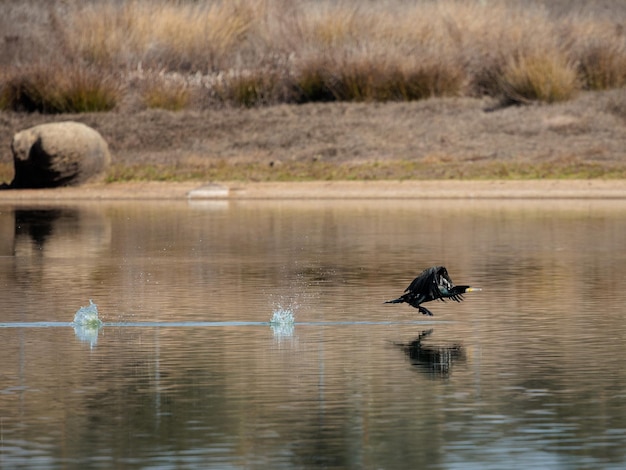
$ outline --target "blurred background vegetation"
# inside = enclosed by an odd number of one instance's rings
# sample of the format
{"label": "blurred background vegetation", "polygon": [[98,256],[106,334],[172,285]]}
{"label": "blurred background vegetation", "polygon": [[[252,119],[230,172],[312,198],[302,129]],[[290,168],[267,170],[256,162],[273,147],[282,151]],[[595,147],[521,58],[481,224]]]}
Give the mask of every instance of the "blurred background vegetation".
{"label": "blurred background vegetation", "polygon": [[0,6],[0,109],[47,113],[106,111],[113,109],[161,108],[170,110],[201,109],[229,104],[248,106],[329,101],[409,101],[435,96],[491,96],[505,105],[569,100],[579,91],[621,88],[626,85],[626,3],[621,0],[526,0],[388,0],[383,2],[352,0],[236,0],[232,1],[138,0],[83,1],[4,0]]}

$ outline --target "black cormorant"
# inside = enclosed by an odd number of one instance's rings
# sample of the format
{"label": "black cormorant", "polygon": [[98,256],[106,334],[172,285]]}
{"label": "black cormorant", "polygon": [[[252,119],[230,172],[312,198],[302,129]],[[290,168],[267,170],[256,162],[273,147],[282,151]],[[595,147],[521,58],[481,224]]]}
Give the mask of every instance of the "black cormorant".
{"label": "black cormorant", "polygon": [[459,302],[463,300],[463,294],[467,292],[482,290],[477,288],[472,288],[469,286],[455,286],[449,276],[446,268],[442,266],[434,266],[426,269],[416,278],[410,284],[403,295],[396,299],[384,303],[406,303],[418,309],[422,314],[432,316],[432,312],[420,304],[430,301],[450,299]]}

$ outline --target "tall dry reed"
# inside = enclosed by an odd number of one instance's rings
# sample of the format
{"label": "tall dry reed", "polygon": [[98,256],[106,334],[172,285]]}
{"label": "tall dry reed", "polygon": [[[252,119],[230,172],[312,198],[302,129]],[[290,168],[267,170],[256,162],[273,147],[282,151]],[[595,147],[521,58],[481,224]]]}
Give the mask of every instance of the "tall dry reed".
{"label": "tall dry reed", "polygon": [[112,77],[101,73],[91,68],[53,64],[38,64],[30,66],[5,70],[2,76],[0,88],[0,108],[18,111],[47,113],[51,114],[102,111],[107,111],[113,109],[121,98],[121,91],[119,83]]}
{"label": "tall dry reed", "polygon": [[248,1],[216,2],[181,2],[129,0],[125,2],[104,2],[77,4],[68,16],[65,41],[70,52],[102,67],[138,67],[190,71],[218,70],[222,65],[222,60],[230,54],[236,54],[255,18],[254,2]]}
{"label": "tall dry reed", "polygon": [[[185,77],[178,89],[155,84],[124,88],[141,90],[145,104],[178,108],[197,101],[183,98],[189,89],[208,98],[196,102],[226,101],[249,106],[285,102],[348,100],[373,101],[422,99],[428,96],[489,94],[506,102],[555,101],[567,99],[581,89],[600,89],[626,86],[626,11],[616,18],[593,14],[592,9],[567,12],[562,1],[557,15],[541,2],[442,0],[436,2],[391,0],[386,2],[285,0],[244,0],[222,1],[112,0],[99,2],[62,2],[50,7],[54,37],[58,37],[58,52],[52,63],[70,63],[97,70],[103,76],[117,76],[122,89],[127,81],[171,74]],[[0,87],[7,89],[6,77]]]}

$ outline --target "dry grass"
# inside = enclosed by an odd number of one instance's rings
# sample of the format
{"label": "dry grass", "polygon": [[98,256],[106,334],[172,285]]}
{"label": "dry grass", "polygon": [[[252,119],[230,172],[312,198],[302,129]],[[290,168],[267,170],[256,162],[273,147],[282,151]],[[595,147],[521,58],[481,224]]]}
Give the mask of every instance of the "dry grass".
{"label": "dry grass", "polygon": [[[570,99],[578,90],[616,88],[626,86],[626,12],[623,8],[611,19],[589,8],[568,12],[565,1],[558,8],[541,2],[446,0],[434,2],[391,0],[387,2],[280,0],[193,1],[139,0],[90,2],[70,1],[47,3],[52,21],[44,21],[38,5],[32,0],[32,17],[42,38],[57,38],[54,42],[41,39],[32,52],[52,57],[52,63],[75,63],[106,77],[117,76],[118,88],[129,94],[138,90],[145,105],[175,109],[226,102],[247,106],[292,102],[343,100],[366,101],[413,100],[434,96],[489,94],[508,103],[551,102]],[[8,46],[0,54],[0,62],[21,68],[28,24],[4,36]],[[150,81],[155,74],[185,74],[185,84],[177,88],[148,82],[136,87],[126,86],[139,75]],[[6,18],[24,16],[25,6],[10,2],[0,5],[0,11]],[[192,89],[205,98],[191,101],[185,96]],[[12,77],[0,77],[4,90]],[[34,78],[29,87],[45,86]]]}
{"label": "dry grass", "polygon": [[191,98],[191,92],[188,85],[183,81],[176,80],[169,77],[158,76],[150,80],[146,80],[141,85],[141,94],[142,102],[149,108],[158,108],[173,111],[178,111],[187,107]]}
{"label": "dry grass", "polygon": [[458,65],[432,57],[416,55],[409,57],[397,57],[390,56],[374,57],[364,54],[345,58],[327,59],[317,58],[313,61],[301,64],[294,85],[298,92],[298,102],[321,101],[408,101],[422,99],[434,96],[450,96],[459,95],[464,84],[465,73]]}
{"label": "dry grass", "polygon": [[597,90],[626,87],[626,49],[613,44],[605,45],[601,43],[594,44],[586,44],[581,54],[579,64],[580,74],[586,89]]}
{"label": "dry grass", "polygon": [[109,175],[109,180],[212,180],[251,179],[262,180],[345,179],[509,178],[556,177],[625,177],[624,149],[626,145],[626,94],[621,90],[582,92],[572,100],[551,105],[515,106],[493,112],[484,112],[496,100],[468,98],[433,98],[419,101],[378,104],[356,103],[312,103],[301,105],[257,106],[249,109],[227,108],[174,112],[140,107],[133,111],[48,116],[37,113],[0,112],[0,162],[4,176],[0,181],[11,181],[12,156],[9,143],[16,132],[35,125],[71,119],[84,123],[99,131],[109,144],[115,165]]}
{"label": "dry grass", "polygon": [[262,67],[252,70],[236,71],[222,77],[214,86],[214,91],[220,100],[248,107],[262,105],[268,105],[295,101],[294,97],[292,80],[286,71],[273,67]]}
{"label": "dry grass", "polygon": [[64,30],[65,42],[70,53],[102,67],[142,67],[155,69],[194,71],[219,70],[222,66],[222,60],[240,46],[247,33],[254,18],[254,2],[235,1],[218,3],[196,2],[138,1],[130,0],[126,2],[75,3],[68,16],[68,28]]}
{"label": "dry grass", "polygon": [[500,87],[507,103],[523,104],[533,101],[541,101],[549,103],[567,100],[574,96],[579,89],[576,69],[564,56],[554,52],[540,52],[533,55],[513,58],[507,63],[500,77]]}
{"label": "dry grass", "polygon": [[3,75],[3,79],[0,83],[0,109],[8,109],[16,111],[37,112],[50,114],[101,111],[107,111],[115,108],[120,96],[120,90],[118,82],[109,76],[104,76],[93,69],[83,67],[42,64],[29,67],[8,69]]}

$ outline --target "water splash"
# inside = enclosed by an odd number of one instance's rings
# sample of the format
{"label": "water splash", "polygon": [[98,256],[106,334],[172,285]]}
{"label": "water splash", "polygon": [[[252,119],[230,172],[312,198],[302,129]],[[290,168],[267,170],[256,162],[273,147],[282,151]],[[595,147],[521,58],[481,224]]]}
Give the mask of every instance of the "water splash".
{"label": "water splash", "polygon": [[97,306],[91,299],[89,301],[90,303],[87,307],[81,306],[76,313],[73,322],[72,321],[73,326],[81,326],[87,328],[100,328],[104,323],[99,319]]}
{"label": "water splash", "polygon": [[270,320],[270,325],[276,339],[284,338],[293,336],[295,321],[295,313],[293,308],[284,308],[280,305],[276,307]]}
{"label": "water splash", "polygon": [[103,322],[99,319],[98,314],[97,306],[90,298],[90,303],[87,307],[81,306],[75,314],[74,321],[70,324],[73,326],[75,334],[80,341],[88,342],[92,349],[96,346],[100,327],[103,326]]}
{"label": "water splash", "polygon": [[294,311],[290,308],[284,308],[279,305],[273,313],[273,315],[270,321],[270,324],[292,324],[295,322],[295,318]]}

